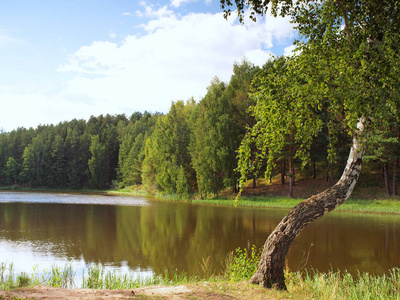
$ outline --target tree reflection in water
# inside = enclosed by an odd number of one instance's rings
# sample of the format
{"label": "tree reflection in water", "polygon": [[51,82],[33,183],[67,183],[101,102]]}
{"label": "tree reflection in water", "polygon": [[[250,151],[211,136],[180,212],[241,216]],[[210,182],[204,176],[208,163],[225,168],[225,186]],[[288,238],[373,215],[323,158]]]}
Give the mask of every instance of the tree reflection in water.
{"label": "tree reflection in water", "polygon": [[[238,247],[249,248],[254,244],[261,247],[266,238],[287,211],[246,208],[199,206],[182,203],[148,201],[143,199],[139,206],[107,205],[107,197],[103,197],[104,204],[88,204],[87,200],[82,199],[83,204],[53,203],[29,203],[29,193],[22,193],[27,201],[9,202],[0,201],[0,253],[7,253],[6,257],[14,257],[10,251],[15,251],[21,243],[29,243],[27,250],[46,257],[50,260],[61,258],[71,261],[89,263],[99,263],[120,268],[125,265],[134,270],[150,270],[157,274],[165,273],[166,268],[169,272],[184,271],[189,275],[198,274],[201,270],[202,258],[210,257],[211,267],[215,273],[221,271],[227,253]],[[297,270],[304,257],[308,257],[306,267],[322,271],[342,269],[355,274],[358,270],[380,275],[392,267],[400,266],[398,245],[400,221],[398,216],[364,215],[345,213],[334,213],[306,228],[295,241],[287,257],[289,266],[293,270]],[[0,200],[4,197],[4,193],[0,193]],[[7,241],[6,247],[1,241]]]}

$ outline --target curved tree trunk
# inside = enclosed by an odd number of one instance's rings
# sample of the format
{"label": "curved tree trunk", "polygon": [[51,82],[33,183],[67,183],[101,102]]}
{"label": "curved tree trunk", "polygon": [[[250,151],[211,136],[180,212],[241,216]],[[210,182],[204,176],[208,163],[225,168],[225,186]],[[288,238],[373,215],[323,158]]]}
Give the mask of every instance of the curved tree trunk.
{"label": "curved tree trunk", "polygon": [[[307,224],[320,218],[327,213],[331,211],[341,204],[349,197],[353,190],[359,176],[361,169],[363,155],[365,150],[362,145],[358,137],[354,137],[353,143],[345,169],[339,181],[333,186],[324,191],[301,202],[297,205],[286,215],[269,236],[264,245],[257,271],[249,282],[268,288],[286,289],[284,274],[284,268],[285,258],[291,244],[300,232]],[[363,134],[364,128],[363,119],[358,122],[359,135]]]}

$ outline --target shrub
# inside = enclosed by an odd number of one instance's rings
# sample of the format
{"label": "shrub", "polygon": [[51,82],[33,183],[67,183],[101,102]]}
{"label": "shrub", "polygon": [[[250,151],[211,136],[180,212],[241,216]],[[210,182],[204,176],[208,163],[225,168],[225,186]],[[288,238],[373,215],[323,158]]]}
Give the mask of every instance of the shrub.
{"label": "shrub", "polygon": [[250,279],[252,275],[256,272],[262,248],[258,249],[254,244],[249,252],[245,249],[237,248],[234,253],[232,252],[228,255],[226,263],[226,274],[231,281],[239,281],[246,280]]}

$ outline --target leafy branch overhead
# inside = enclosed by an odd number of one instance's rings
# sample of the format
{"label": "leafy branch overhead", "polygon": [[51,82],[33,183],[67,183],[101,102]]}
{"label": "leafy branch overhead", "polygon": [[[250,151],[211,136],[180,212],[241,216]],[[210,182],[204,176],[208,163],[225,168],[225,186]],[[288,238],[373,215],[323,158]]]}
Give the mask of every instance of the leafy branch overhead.
{"label": "leafy branch overhead", "polygon": [[[257,87],[250,97],[257,103],[252,110],[257,122],[248,135],[262,139],[259,149],[269,158],[266,176],[269,176],[277,155],[290,143],[296,145],[295,157],[307,163],[309,159],[309,150],[314,139],[324,128],[328,129],[329,141],[328,160],[332,162],[336,159],[337,154],[335,150],[338,135],[342,126],[353,137],[357,132],[357,122],[361,116],[367,116],[370,134],[394,118],[399,118],[398,112],[400,95],[397,87],[400,73],[400,62],[398,50],[400,20],[398,19],[399,9],[394,1],[373,2],[333,1],[298,1],[290,6],[291,1],[270,1],[273,13],[280,6],[280,14],[290,15],[300,34],[300,39],[296,42],[297,50],[294,56],[276,61],[275,65],[266,73],[260,73],[254,82]],[[266,1],[236,1],[239,14],[243,17],[246,9],[262,14],[267,11]],[[229,1],[222,1],[226,11],[233,4]],[[240,163],[243,175],[249,163]],[[244,143],[251,142],[251,138],[246,138]]]}
{"label": "leafy branch overhead", "polygon": [[[245,20],[245,13],[249,11],[249,18],[254,21],[257,21],[257,17],[261,17],[265,15],[269,9],[274,17],[279,15],[283,16],[288,14],[292,6],[293,0],[276,1],[278,0],[245,0],[247,1],[239,0],[232,1],[230,0],[220,0],[220,4],[221,8],[224,12],[224,17],[226,18],[232,14],[232,8],[236,13],[239,20],[242,24]],[[297,4],[304,1],[300,1],[296,1]],[[312,2],[310,1],[306,1],[304,2]]]}

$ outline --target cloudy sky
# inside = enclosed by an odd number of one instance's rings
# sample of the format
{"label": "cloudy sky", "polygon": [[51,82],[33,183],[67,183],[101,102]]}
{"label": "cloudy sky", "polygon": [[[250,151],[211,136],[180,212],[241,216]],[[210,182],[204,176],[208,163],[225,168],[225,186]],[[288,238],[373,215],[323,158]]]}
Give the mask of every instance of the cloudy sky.
{"label": "cloudy sky", "polygon": [[172,101],[186,100],[192,97],[198,101],[203,97],[213,77],[217,76],[220,80],[228,82],[232,73],[233,63],[246,58],[260,67],[273,55],[289,54],[295,33],[288,19],[266,17],[255,23],[247,19],[244,25],[238,24],[236,17],[224,20],[218,0],[176,0],[154,1],[112,0],[0,0],[0,130],[10,131],[19,127],[35,127],[40,124],[55,124],[75,118],[87,119],[92,115],[125,113],[129,117],[134,111],[168,112]]}

